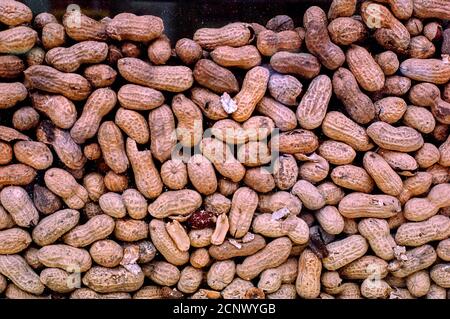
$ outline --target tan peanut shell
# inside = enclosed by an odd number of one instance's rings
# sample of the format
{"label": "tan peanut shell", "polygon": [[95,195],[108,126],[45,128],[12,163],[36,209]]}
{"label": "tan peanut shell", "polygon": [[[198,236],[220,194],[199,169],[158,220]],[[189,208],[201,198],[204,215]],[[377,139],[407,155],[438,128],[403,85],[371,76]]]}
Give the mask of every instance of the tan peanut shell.
{"label": "tan peanut shell", "polygon": [[179,280],[181,275],[179,270],[173,265],[169,263],[162,261],[155,261],[150,263],[143,266],[143,271],[146,277],[150,278],[154,283],[167,286],[172,286],[176,284]]}
{"label": "tan peanut shell", "polygon": [[80,75],[73,73],[63,73],[49,66],[39,65],[34,65],[24,71],[25,77],[25,85],[28,87],[52,93],[60,94],[72,100],[76,101],[85,100],[91,92],[91,85],[85,78]]}
{"label": "tan peanut shell", "polygon": [[11,185],[26,185],[32,182],[32,181],[36,176],[36,171],[32,168],[26,165],[22,164],[11,164],[0,167],[0,186]]}
{"label": "tan peanut shell", "polygon": [[150,223],[149,227],[150,231],[150,235],[153,243],[159,252],[163,255],[166,260],[172,264],[177,266],[182,265],[188,262],[189,258],[189,253],[181,251],[176,245],[166,230],[165,225],[162,221],[157,219],[153,219]]}
{"label": "tan peanut shell", "polygon": [[114,120],[117,126],[121,128],[125,133],[127,135],[138,143],[143,144],[147,143],[150,137],[147,121],[142,115],[135,111],[122,108],[117,110],[115,119]]}
{"label": "tan peanut shell", "polygon": [[[342,101],[350,117],[356,122],[360,124],[365,124],[371,121],[375,116],[375,108],[370,98],[359,89],[357,78],[355,78],[354,73],[359,74],[354,71],[350,71],[342,67],[334,73],[332,81],[334,94]],[[360,77],[365,79],[366,75],[361,74]],[[353,64],[357,64],[356,60]]]}
{"label": "tan peanut shell", "polygon": [[153,89],[174,92],[181,92],[190,88],[193,83],[193,77],[192,72],[189,68],[182,66],[152,66],[143,61],[136,58],[123,58],[118,61],[118,71],[126,80],[134,84],[142,85]]}
{"label": "tan peanut shell", "polygon": [[190,158],[187,164],[187,172],[190,180],[196,190],[200,193],[204,195],[209,195],[215,192],[217,188],[217,180],[213,166],[207,158],[200,154],[196,154]]}
{"label": "tan peanut shell", "polygon": [[320,292],[321,282],[321,276],[322,264],[320,260],[311,250],[307,249],[300,255],[298,267],[298,276],[296,280],[296,289],[299,296],[303,298],[310,299],[317,298]]}
{"label": "tan peanut shell", "polygon": [[350,146],[342,142],[331,140],[326,140],[321,143],[318,149],[318,154],[327,160],[331,164],[338,165],[342,165],[349,164],[353,161],[356,156],[355,150]]}
{"label": "tan peanut shell", "polygon": [[106,59],[108,51],[108,47],[106,43],[93,41],[84,41],[67,48],[60,47],[49,50],[46,54],[46,62],[51,66],[63,72],[75,72],[82,64],[87,63],[93,64],[102,62]]}
{"label": "tan peanut shell", "polygon": [[363,127],[360,126],[340,112],[332,111],[326,115],[324,120],[322,124],[322,129],[324,134],[328,137],[335,140],[343,142],[353,147],[357,151],[367,151],[374,147]]}
{"label": "tan peanut shell", "polygon": [[275,186],[275,181],[273,175],[267,169],[260,167],[255,167],[247,170],[243,180],[244,184],[251,188],[260,193],[266,193],[274,189],[276,185]]}
{"label": "tan peanut shell", "polygon": [[305,207],[311,210],[316,210],[322,208],[325,204],[325,200],[322,195],[315,186],[311,183],[305,180],[298,180],[292,188],[291,193],[299,198]]}
{"label": "tan peanut shell", "polygon": [[321,209],[315,213],[315,217],[320,225],[327,233],[336,235],[341,233],[344,228],[344,220],[336,207],[332,206],[326,206]]}
{"label": "tan peanut shell", "polygon": [[359,192],[367,193],[371,193],[375,185],[375,184],[372,178],[365,169],[354,165],[341,165],[336,167],[332,170],[330,175],[333,182],[337,185],[341,187],[353,190]]}
{"label": "tan peanut shell", "polygon": [[19,288],[29,293],[38,295],[42,294],[45,288],[43,284],[40,282],[39,277],[34,271],[20,255],[0,255],[0,274],[1,274],[9,279]]}
{"label": "tan peanut shell", "polygon": [[35,44],[37,40],[37,32],[30,28],[25,26],[17,26],[0,32],[0,53],[5,54],[23,54],[30,50]]}
{"label": "tan peanut shell", "polygon": [[175,132],[175,121],[174,116],[170,107],[166,105],[163,105],[149,112],[149,126],[151,134],[151,151],[153,156],[161,162],[163,162],[171,157],[172,150],[175,146],[177,140]]}
{"label": "tan peanut shell", "polygon": [[444,84],[449,81],[450,77],[450,66],[442,61],[437,59],[422,59],[412,58],[402,62],[399,69],[402,74],[414,80],[426,82],[430,82],[436,84]]}
{"label": "tan peanut shell", "polygon": [[136,142],[130,138],[128,138],[126,144],[126,154],[131,164],[134,174],[137,189],[147,198],[156,198],[162,192],[163,184],[159,173],[154,164],[150,150],[140,151],[138,150]]}
{"label": "tan peanut shell", "polygon": [[224,177],[228,178],[234,182],[238,182],[243,179],[245,173],[245,169],[243,165],[234,157],[229,146],[221,141],[217,139],[211,138],[204,138],[200,144],[200,149],[202,153],[214,166],[219,173]]}
{"label": "tan peanut shell", "polygon": [[79,220],[80,215],[78,211],[70,209],[64,209],[56,212],[41,220],[38,225],[34,228],[32,233],[33,241],[37,244],[41,246],[46,246],[52,244],[77,225]]}
{"label": "tan peanut shell", "polygon": [[84,247],[89,245],[98,240],[104,239],[110,235],[113,231],[115,226],[114,219],[106,214],[100,214],[89,219],[85,224],[77,226],[67,233],[63,238],[64,243],[74,247]]}
{"label": "tan peanut shell", "polygon": [[220,120],[228,117],[228,115],[223,108],[220,96],[203,87],[193,87],[191,90],[191,99],[202,111],[204,115],[208,118],[212,120]]}
{"label": "tan peanut shell", "polygon": [[377,42],[383,47],[388,50],[392,50],[400,54],[405,53],[410,42],[410,34],[404,25],[391,13],[389,9],[382,5],[371,2],[364,2],[361,7],[361,15],[362,19],[367,26],[372,29],[376,29],[374,36]]}
{"label": "tan peanut shell", "polygon": [[91,268],[92,262],[91,258],[87,250],[82,249],[69,246],[69,245],[56,244],[46,246],[40,249],[37,256],[40,262],[47,267],[60,268],[69,272],[84,272]]}
{"label": "tan peanut shell", "polygon": [[373,195],[355,192],[347,195],[340,201],[338,209],[343,216],[349,218],[369,217],[378,218],[388,218],[394,216],[401,211],[401,206],[399,201],[395,197],[388,195]]}
{"label": "tan peanut shell", "polygon": [[299,34],[294,30],[284,30],[279,32],[275,32],[271,30],[264,30],[257,34],[257,42],[256,44],[259,51],[262,55],[267,56],[271,56],[280,51],[294,52],[298,52],[302,44],[302,40]]}
{"label": "tan peanut shell", "polygon": [[395,151],[406,152],[416,151],[422,146],[424,142],[423,138],[420,133],[413,129],[409,127],[403,126],[398,127],[394,127],[386,123],[380,121],[372,124],[367,128],[367,133],[377,145],[386,149]]}
{"label": "tan peanut shell", "polygon": [[254,239],[248,242],[241,244],[241,248],[238,248],[232,244],[231,244],[229,240],[225,240],[224,244],[218,245],[214,245],[210,246],[209,250],[209,254],[216,260],[225,260],[230,259],[236,257],[251,256],[266,246],[266,241],[261,235],[255,234]]}
{"label": "tan peanut shell", "polygon": [[236,266],[233,260],[226,260],[224,261],[218,261],[212,264],[207,274],[207,282],[209,287],[216,290],[220,290],[224,289],[227,285],[231,283],[235,275],[236,270]]}
{"label": "tan peanut shell", "polygon": [[374,104],[378,119],[384,122],[391,124],[398,122],[406,112],[407,108],[406,102],[402,98],[396,97],[388,97],[377,100]]}
{"label": "tan peanut shell", "polygon": [[435,261],[437,257],[436,253],[433,247],[429,245],[424,245],[419,247],[411,249],[406,251],[404,260],[396,260],[389,262],[388,269],[392,275],[396,277],[403,278],[423,269],[425,269],[432,265]]}
{"label": "tan peanut shell", "polygon": [[203,118],[202,114],[200,110],[195,103],[182,94],[177,94],[172,100],[172,110],[176,118],[178,123],[177,128],[177,137],[179,142],[182,146],[191,147],[198,144],[202,138],[203,128],[202,122]]}
{"label": "tan peanut shell", "polygon": [[303,24],[306,30],[305,41],[306,46],[310,52],[317,56],[322,64],[327,68],[333,70],[341,66],[345,61],[345,56],[342,50],[330,40],[327,27],[327,19],[326,14],[320,7],[312,6],[307,9],[303,17]]}
{"label": "tan peanut shell", "polygon": [[144,239],[148,237],[148,227],[147,223],[141,220],[127,219],[121,219],[116,222],[114,233],[115,239],[126,242],[135,242]]}
{"label": "tan peanut shell", "polygon": [[354,279],[352,280],[364,279],[376,276],[380,278],[384,278],[389,274],[387,269],[388,263],[384,260],[378,257],[370,255],[366,255],[358,259],[345,266],[339,270],[339,275],[346,279]]}
{"label": "tan peanut shell", "polygon": [[240,92],[233,98],[237,106],[237,110],[232,113],[232,118],[238,122],[242,122],[248,119],[251,115],[257,104],[262,98],[266,91],[269,78],[269,72],[266,68],[260,67],[255,67],[247,72],[243,83]]}
{"label": "tan peanut shell", "polygon": [[325,116],[332,93],[332,84],[330,78],[325,75],[320,75],[314,78],[305,94],[302,98],[300,103],[297,108],[296,116],[300,126],[306,129],[314,129],[320,126]]}
{"label": "tan peanut shell", "polygon": [[70,100],[65,97],[61,95],[52,95],[35,92],[30,95],[33,107],[38,111],[44,113],[52,122],[56,126],[62,129],[68,129],[72,127],[75,122],[77,118],[77,111],[74,104]]}
{"label": "tan peanut shell", "polygon": [[18,186],[9,186],[2,189],[0,193],[0,200],[1,204],[6,211],[8,211],[15,223],[19,226],[24,227],[28,227],[33,226],[37,224],[39,220],[39,214],[30,198],[25,189]]}
{"label": "tan peanut shell", "polygon": [[365,48],[356,45],[352,45],[348,51],[347,49],[346,57],[347,63],[351,71],[354,75],[356,79],[363,89],[367,91],[377,91],[383,88],[384,84],[384,74],[382,70],[370,54]]}
{"label": "tan peanut shell", "polygon": [[117,94],[118,100],[122,107],[128,109],[140,111],[141,110],[150,110],[162,105],[164,101],[164,97],[161,92],[151,88],[146,87],[133,84],[127,84],[122,86],[119,90]]}
{"label": "tan peanut shell", "polygon": [[234,93],[239,91],[239,85],[233,73],[229,70],[225,68],[220,66],[214,62],[210,60],[205,59],[201,59],[196,63],[193,71],[193,75],[196,82],[210,90],[216,93],[221,94],[225,92],[230,93]]}
{"label": "tan peanut shell", "polygon": [[88,194],[86,190],[83,186],[79,185],[75,179],[71,174],[64,170],[57,168],[52,168],[47,170],[44,177],[45,182],[50,191],[61,197],[68,206],[73,209],[80,209],[84,206],[88,199]]}
{"label": "tan peanut shell", "polygon": [[308,242],[309,236],[309,230],[308,226],[305,221],[295,216],[290,216],[283,220],[277,220],[271,216],[273,214],[262,214],[257,216],[253,219],[252,228],[253,232],[258,233],[266,237],[272,238],[276,238],[284,236],[288,236],[294,244],[304,244]]}
{"label": "tan peanut shell", "polygon": [[335,44],[340,45],[350,45],[359,42],[363,40],[367,37],[367,31],[365,25],[360,21],[354,18],[350,17],[339,17],[329,22],[328,27],[328,32],[331,39]]}
{"label": "tan peanut shell", "polygon": [[260,276],[260,278],[258,282],[258,288],[262,289],[265,293],[272,293],[276,291],[280,288],[282,283],[280,271],[276,268],[271,268],[273,269],[268,269],[262,272]]}
{"label": "tan peanut shell", "polygon": [[314,56],[308,53],[294,53],[282,51],[283,52],[278,52],[273,55],[270,60],[270,63],[274,70],[280,73],[285,74],[292,74],[297,75],[302,78],[311,79],[318,75],[320,71],[321,66],[318,59]]}
{"label": "tan peanut shell", "polygon": [[6,25],[10,26],[14,26],[23,24],[30,23],[33,17],[33,14],[30,8],[24,4],[18,1],[10,0],[2,0],[0,3],[0,22]]}
{"label": "tan peanut shell", "polygon": [[53,162],[53,156],[50,150],[44,143],[31,141],[18,141],[14,146],[14,154],[17,160],[22,163],[32,167],[37,170],[42,170],[48,168]]}
{"label": "tan peanut shell", "polygon": [[187,215],[193,212],[199,208],[202,202],[200,194],[196,191],[187,189],[175,191],[170,191],[162,193],[157,199],[148,206],[148,211],[153,217],[158,218],[164,218],[173,215]]}
{"label": "tan peanut shell", "polygon": [[368,241],[370,246],[376,255],[381,258],[385,260],[390,260],[394,258],[394,248],[396,247],[396,243],[390,233],[389,225],[387,221],[382,219],[367,218],[360,221],[358,225],[358,229],[361,235],[365,237]]}
{"label": "tan peanut shell", "polygon": [[103,23],[95,20],[85,15],[79,11],[73,10],[68,10],[64,15],[62,19],[63,24],[66,32],[69,37],[76,41],[104,41],[109,37],[106,33],[106,25]]}
{"label": "tan peanut shell", "polygon": [[435,215],[439,210],[439,208],[448,206],[449,199],[446,195],[450,188],[450,183],[444,183],[433,186],[429,192],[427,197],[416,197],[411,199],[407,201],[404,207],[404,214],[407,219],[411,221],[422,221],[430,217]]}
{"label": "tan peanut shell", "polygon": [[363,162],[364,168],[373,179],[378,188],[384,193],[388,195],[396,196],[401,193],[403,188],[403,184],[401,179],[399,175],[389,166],[388,162],[385,161],[383,157],[376,153],[372,152],[368,152],[364,154]]}
{"label": "tan peanut shell", "polygon": [[229,231],[232,236],[236,238],[239,238],[244,236],[250,228],[254,213],[257,207],[258,202],[258,198],[257,193],[249,188],[245,187],[241,187],[234,193],[229,214]]}
{"label": "tan peanut shell", "polygon": [[126,40],[140,42],[147,42],[159,37],[165,29],[161,18],[149,15],[138,16],[130,13],[125,14],[117,14],[106,26],[106,32],[110,38],[118,41],[122,41]]}
{"label": "tan peanut shell", "polygon": [[117,76],[117,71],[105,64],[100,64],[94,65],[89,66],[84,70],[83,75],[91,84],[93,87],[98,88],[108,87],[112,85],[115,81]]}
{"label": "tan peanut shell", "polygon": [[347,17],[351,16],[355,13],[356,7],[356,0],[333,0],[330,5],[330,6],[327,17],[331,20],[335,19],[339,17]]}
{"label": "tan peanut shell", "polygon": [[358,235],[352,235],[344,239],[337,241],[331,243],[326,246],[329,253],[327,257],[322,260],[323,267],[324,267],[328,270],[335,270],[340,268],[363,256],[368,249],[368,244],[366,240],[362,236]]}
{"label": "tan peanut shell", "polygon": [[247,24],[243,23],[232,23],[219,28],[203,28],[199,29],[194,33],[193,40],[199,44],[203,48],[209,50],[217,48],[215,47],[223,46],[240,47],[246,45],[251,41],[252,37],[251,27]]}
{"label": "tan peanut shell", "polygon": [[164,162],[161,167],[160,172],[161,178],[164,185],[173,190],[179,190],[185,187],[188,182],[188,174],[186,165],[183,161],[179,160],[173,160],[171,159]]}
{"label": "tan peanut shell", "polygon": [[236,270],[238,276],[244,279],[251,280],[257,276],[266,269],[276,267],[280,265],[287,260],[290,251],[292,246],[292,242],[286,237],[282,237],[274,240],[268,244],[260,251],[253,255],[246,258],[241,264],[237,265]]}
{"label": "tan peanut shell", "polygon": [[5,109],[10,108],[14,106],[18,103],[24,100],[27,96],[27,91],[23,84],[18,82],[12,83],[0,83],[0,109]]}
{"label": "tan peanut shell", "polygon": [[267,194],[260,194],[258,202],[258,211],[262,213],[272,213],[281,209],[286,208],[288,209],[291,215],[298,215],[302,208],[302,203],[298,197],[288,192],[284,191],[280,191]]}
{"label": "tan peanut shell", "polygon": [[102,88],[94,91],[89,97],[83,108],[83,112],[76,122],[74,124],[70,132],[74,141],[80,144],[84,143],[88,139],[93,137],[97,132],[103,117],[107,115],[114,107],[116,105],[117,99],[115,92],[107,88]]}
{"label": "tan peanut shell", "polygon": [[[284,75],[276,73],[270,76],[268,84],[268,89],[272,97],[277,101],[286,105],[297,105],[297,99],[301,93],[303,87],[299,80],[294,77],[290,75]],[[261,101],[265,100],[263,98]],[[282,127],[278,125],[281,129]]]}
{"label": "tan peanut shell", "polygon": [[255,46],[249,45],[236,48],[228,46],[220,46],[215,48],[210,54],[210,55],[214,62],[224,67],[237,67],[245,69],[250,69],[260,64],[261,62],[261,58],[260,54]]}
{"label": "tan peanut shell", "polygon": [[407,246],[420,246],[427,243],[431,241],[442,240],[446,239],[450,234],[450,220],[447,216],[437,215],[432,217],[427,220],[420,222],[409,222],[402,225],[398,228],[395,238],[396,242],[400,245]]}
{"label": "tan peanut shell", "polygon": [[10,255],[8,254],[13,254],[18,253],[26,249],[31,242],[31,236],[26,231],[19,228],[13,228],[1,231],[0,232],[0,253]]}
{"label": "tan peanut shell", "polygon": [[119,265],[123,257],[123,248],[118,244],[114,241],[110,240],[99,240],[92,244],[89,250],[91,256],[93,261],[99,265],[104,267],[113,268]]}
{"label": "tan peanut shell", "polygon": [[144,275],[142,271],[135,273],[130,272],[121,266],[114,268],[106,268],[97,266],[93,266],[83,277],[82,282],[91,289],[97,292],[103,293],[136,291],[144,284]]}

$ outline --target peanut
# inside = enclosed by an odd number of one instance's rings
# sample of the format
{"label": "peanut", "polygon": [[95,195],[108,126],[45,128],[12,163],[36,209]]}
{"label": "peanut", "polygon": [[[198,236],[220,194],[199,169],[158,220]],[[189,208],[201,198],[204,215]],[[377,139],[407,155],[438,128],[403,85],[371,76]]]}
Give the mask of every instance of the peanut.
{"label": "peanut", "polygon": [[37,40],[37,32],[32,29],[28,27],[22,26],[17,26],[4,31],[0,31],[0,53],[5,54],[23,54],[27,52],[32,49],[35,44]]}
{"label": "peanut", "polygon": [[412,246],[420,246],[427,243],[431,241],[440,240],[446,239],[450,234],[450,220],[447,216],[437,215],[432,217],[425,221],[419,222],[409,222],[404,224],[399,227],[395,236],[395,240],[399,245]]}
{"label": "peanut", "polygon": [[39,218],[39,214],[30,198],[27,193],[23,188],[16,186],[10,186],[2,189],[0,193],[0,200],[1,204],[10,214],[15,223],[19,226],[24,227],[28,227],[37,225]]}
{"label": "peanut", "polygon": [[102,118],[108,114],[114,107],[117,101],[116,94],[110,89],[105,88],[95,90],[89,97],[83,109],[83,113],[74,124],[70,132],[71,135],[75,142],[80,144],[85,142],[88,139],[96,135],[99,128]]}
{"label": "peanut", "polygon": [[388,266],[388,270],[392,273],[393,276],[403,278],[423,269],[427,268],[435,262],[437,256],[435,251],[432,246],[428,245],[425,245],[406,251],[404,259],[391,261]]}
{"label": "peanut", "polygon": [[203,48],[208,50],[212,50],[219,46],[223,46],[240,47],[248,44],[252,39],[252,34],[250,25],[242,23],[233,23],[225,26],[221,28],[202,28],[196,31],[192,39],[199,44]]}
{"label": "peanut", "polygon": [[49,245],[44,247],[39,250],[38,254],[38,258],[41,263],[47,267],[60,268],[69,272],[84,272],[91,268],[92,262],[91,258],[89,254],[86,250],[79,248],[72,247],[68,245],[56,244],[58,245]]}
{"label": "peanut", "polygon": [[[369,97],[360,91],[354,75],[353,76],[354,71],[351,72],[344,68],[340,68],[333,74],[333,84],[334,92],[338,98],[342,101],[351,118],[359,124],[365,124],[371,121],[375,116],[375,108]],[[365,78],[365,75],[360,74],[360,78]],[[358,63],[356,60],[354,64]]]}
{"label": "peanut", "polygon": [[121,266],[114,268],[105,268],[98,266],[94,266],[84,275],[82,280],[83,284],[95,291],[101,293],[124,292],[130,292],[138,290],[144,284],[144,275],[142,271],[135,273],[130,272]]}
{"label": "peanut", "polygon": [[118,14],[106,25],[106,32],[110,38],[120,41],[126,40],[140,42],[147,42],[159,37],[164,30],[163,22],[160,18],[149,15],[138,16],[130,13]]}
{"label": "peanut", "polygon": [[26,262],[20,255],[0,255],[0,273],[9,279],[19,288],[29,293],[38,295],[42,294],[45,288],[43,284],[40,282],[39,277]]}
{"label": "peanut", "polygon": [[70,100],[65,97],[61,95],[49,95],[35,92],[30,95],[33,107],[38,111],[44,113],[52,122],[56,126],[62,129],[68,129],[72,127],[75,122],[77,118],[77,111],[74,104]]}
{"label": "peanut", "polygon": [[327,28],[327,19],[326,14],[320,7],[314,6],[307,9],[303,17],[303,23],[306,31],[305,38],[305,42],[308,49],[311,53],[317,56],[322,64],[328,69],[335,70],[343,64],[345,60],[345,56],[342,50],[330,40]]}
{"label": "peanut", "polygon": [[190,88],[193,83],[193,77],[192,72],[189,68],[182,66],[151,66],[145,62],[136,58],[123,58],[118,61],[118,69],[123,78],[132,83],[145,86],[153,89],[174,92],[181,92]]}
{"label": "peanut", "polygon": [[376,218],[388,218],[394,216],[401,211],[401,206],[399,201],[395,197],[387,195],[372,195],[357,192],[346,195],[340,202],[338,208],[340,213],[347,218],[356,218],[363,217],[367,218],[371,217]]}
{"label": "peanut", "polygon": [[49,66],[39,65],[34,65],[24,71],[25,79],[25,85],[28,87],[52,93],[60,94],[72,100],[77,101],[85,100],[91,92],[91,84],[83,77],[74,73],[64,73]]}
{"label": "peanut", "polygon": [[282,237],[272,241],[268,244],[260,251],[253,255],[246,258],[242,263],[236,266],[236,272],[238,276],[244,279],[250,280],[256,277],[263,271],[270,268],[276,267],[280,265],[287,260],[290,251],[292,246],[292,242],[286,237]]}
{"label": "peanut", "polygon": [[66,233],[75,227],[78,223],[80,215],[78,211],[70,209],[67,209],[58,211],[47,217],[42,219],[36,226],[33,230],[32,235],[34,242],[41,246],[46,246],[54,243]]}
{"label": "peanut", "polygon": [[105,214],[100,214],[89,219],[85,224],[77,226],[67,233],[63,238],[64,243],[74,247],[85,247],[98,240],[104,239],[110,235],[113,232],[115,225],[113,218]]}
{"label": "peanut", "polygon": [[160,175],[154,164],[150,150],[139,151],[135,140],[128,138],[126,144],[126,155],[124,155],[124,160],[127,159],[127,154],[133,170],[137,188],[146,198],[155,198],[161,194],[163,186]]}
{"label": "peanut", "polygon": [[386,123],[382,122],[376,122],[367,127],[367,133],[377,145],[383,148],[390,150],[404,152],[409,152],[418,150],[424,143],[423,136],[422,138],[421,134],[412,128],[404,126],[394,127]]}
{"label": "peanut", "polygon": [[298,276],[296,282],[296,290],[300,297],[310,299],[317,298],[320,292],[320,282],[321,276],[322,264],[319,258],[310,250],[306,249],[301,255],[299,260],[298,271]]}
{"label": "peanut", "polygon": [[445,184],[440,184],[433,187],[425,198],[418,198],[420,197],[413,198],[407,201],[404,207],[404,214],[407,219],[411,221],[422,221],[437,214],[440,208],[444,207],[449,206],[449,199],[443,194],[447,194],[449,190],[450,184],[444,183]]}
{"label": "peanut", "polygon": [[302,78],[311,79],[318,75],[320,71],[321,66],[318,59],[314,56],[308,53],[295,53],[287,52],[281,51],[283,52],[278,52],[273,55],[270,60],[270,63],[274,70],[278,72],[283,74],[287,73],[297,75]]}
{"label": "peanut", "polygon": [[311,83],[297,108],[296,115],[298,121],[301,126],[306,129],[314,129],[320,126],[325,116],[332,93],[332,84],[330,78],[324,75],[320,75],[313,79]]}
{"label": "peanut", "polygon": [[326,246],[329,254],[327,257],[322,260],[323,267],[324,267],[328,270],[336,270],[345,266],[355,260],[361,257],[365,254],[368,249],[368,244],[364,237],[357,235],[352,235],[344,239],[337,241],[331,243]]}
{"label": "peanut", "polygon": [[158,249],[167,261],[174,265],[182,265],[188,262],[189,258],[189,253],[185,251],[182,251],[177,247],[167,231],[165,225],[162,221],[157,219],[153,219],[150,223],[150,234],[152,241],[157,249]]}
{"label": "peanut", "polygon": [[265,56],[273,56],[277,52],[283,51],[294,52],[298,52],[302,44],[302,40],[297,32],[293,30],[284,30],[279,32],[275,32],[271,30],[264,30],[257,34],[257,47],[260,53]]}

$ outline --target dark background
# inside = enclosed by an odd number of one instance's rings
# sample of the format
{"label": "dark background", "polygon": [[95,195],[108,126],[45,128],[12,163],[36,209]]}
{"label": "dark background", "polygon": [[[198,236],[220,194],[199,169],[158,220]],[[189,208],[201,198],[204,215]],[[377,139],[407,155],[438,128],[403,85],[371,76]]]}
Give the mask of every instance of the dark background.
{"label": "dark background", "polygon": [[167,35],[173,40],[185,37],[192,38],[194,31],[202,27],[218,27],[231,22],[257,22],[264,25],[272,17],[278,14],[286,14],[293,18],[296,26],[300,26],[305,9],[312,5],[317,5],[327,9],[331,0],[202,0],[171,0],[161,1],[143,0],[139,1],[125,0],[23,0],[33,11],[35,15],[42,12],[51,12],[59,18],[64,14],[68,5],[73,4],[79,5],[84,13],[95,18],[99,18],[107,16],[112,17],[121,12],[130,12],[140,15],[150,14],[161,17],[164,22]]}

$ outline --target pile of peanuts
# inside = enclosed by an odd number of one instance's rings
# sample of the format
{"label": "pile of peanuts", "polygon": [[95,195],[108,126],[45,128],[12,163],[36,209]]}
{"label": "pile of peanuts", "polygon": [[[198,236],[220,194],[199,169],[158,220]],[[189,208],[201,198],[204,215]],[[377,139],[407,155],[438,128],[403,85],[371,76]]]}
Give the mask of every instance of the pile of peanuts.
{"label": "pile of peanuts", "polygon": [[450,28],[444,30],[450,15],[450,0],[379,0],[373,1],[333,0],[327,12],[314,5],[305,10],[302,26],[296,28],[292,18],[280,14],[265,24],[234,22],[219,28],[200,28],[192,37],[172,42],[164,33],[164,22],[156,16],[123,13],[97,21],[77,10],[67,10],[60,23],[50,12],[34,16],[28,7],[15,0],[0,0],[0,298],[131,298],[256,299],[337,298],[450,299]]}

